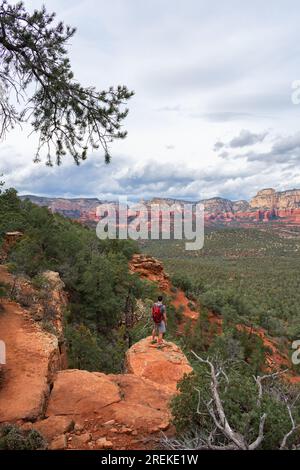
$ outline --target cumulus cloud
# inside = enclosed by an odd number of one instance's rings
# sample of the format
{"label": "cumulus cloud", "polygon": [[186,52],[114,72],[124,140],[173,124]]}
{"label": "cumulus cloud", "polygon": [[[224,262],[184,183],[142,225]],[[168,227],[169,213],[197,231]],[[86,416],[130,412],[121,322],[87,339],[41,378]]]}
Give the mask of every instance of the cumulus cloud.
{"label": "cumulus cloud", "polygon": [[[70,46],[71,59],[76,77],[86,86],[93,85],[100,89],[123,83],[136,92],[129,104],[130,113],[124,125],[129,132],[127,139],[114,144],[112,165],[103,165],[101,155],[93,155],[79,168],[73,165],[69,157],[61,168],[49,168],[31,163],[37,143],[27,141],[27,132],[17,131],[0,150],[1,168],[8,185],[14,185],[20,192],[59,196],[95,196],[112,199],[121,193],[134,198],[160,196],[181,197],[195,199],[217,195],[239,198],[248,197],[263,186],[287,187],[298,184],[296,168],[300,159],[300,135],[294,134],[299,116],[299,107],[292,105],[290,98],[290,82],[299,76],[298,46],[300,5],[293,1],[293,9],[282,4],[273,9],[257,0],[240,5],[232,0],[233,8],[228,8],[227,2],[189,0],[188,4],[179,0],[154,0],[150,2],[111,0],[91,0],[87,1],[47,0],[47,10],[57,12],[57,17],[78,28]],[[272,142],[267,137],[266,128],[276,128],[277,133],[282,134],[288,131],[291,135]],[[40,7],[42,0],[28,0],[25,6],[31,9]]]}
{"label": "cumulus cloud", "polygon": [[59,167],[50,169],[42,165],[35,165],[31,171],[23,172],[21,159],[13,173],[8,166],[4,176],[8,186],[18,187],[20,194],[32,194],[48,196],[73,197],[98,197],[105,200],[115,200],[120,196],[124,196],[133,201],[143,198],[162,197],[179,198],[196,201],[204,198],[216,196],[228,197],[234,199],[246,198],[254,194],[259,189],[258,184],[270,186],[275,176],[286,174],[280,169],[282,165],[278,164],[271,175],[269,169],[269,164],[265,161],[260,161],[245,159],[238,165],[229,159],[226,165],[221,165],[220,161],[200,169],[194,166],[187,166],[183,160],[174,165],[153,159],[141,162],[135,162],[124,156],[120,156],[110,165],[90,159],[83,163],[79,169],[74,164],[65,165],[63,173]]}

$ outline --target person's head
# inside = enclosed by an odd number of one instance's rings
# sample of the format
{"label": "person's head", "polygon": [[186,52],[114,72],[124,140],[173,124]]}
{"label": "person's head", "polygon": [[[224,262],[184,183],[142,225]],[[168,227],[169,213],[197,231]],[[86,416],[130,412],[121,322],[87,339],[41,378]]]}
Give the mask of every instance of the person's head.
{"label": "person's head", "polygon": [[162,302],[163,298],[160,294],[158,297],[158,301],[161,302]]}

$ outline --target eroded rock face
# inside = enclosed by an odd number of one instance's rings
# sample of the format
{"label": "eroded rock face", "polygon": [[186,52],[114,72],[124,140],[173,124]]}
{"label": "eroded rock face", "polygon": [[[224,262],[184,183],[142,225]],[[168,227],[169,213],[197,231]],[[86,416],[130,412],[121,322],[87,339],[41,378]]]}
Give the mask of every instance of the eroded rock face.
{"label": "eroded rock face", "polygon": [[251,208],[260,209],[268,209],[273,208],[276,202],[276,193],[275,189],[271,188],[266,188],[268,189],[263,189],[259,191],[258,192],[250,201],[249,204]]}
{"label": "eroded rock face", "polygon": [[[40,303],[38,292],[27,280],[20,277],[16,279],[8,272],[6,266],[0,265],[0,281],[12,286],[15,291],[15,297],[27,307],[6,299],[1,299],[2,309],[0,317],[0,339],[6,344],[6,363],[3,367],[4,378],[0,391],[0,422],[34,421],[44,416],[44,412],[49,394],[52,381],[56,372],[65,366],[65,358],[59,336],[51,333],[43,328],[43,321],[35,321],[36,310],[40,309],[43,315],[43,307]],[[63,309],[66,304],[66,300],[63,288],[56,285],[55,289],[50,286],[48,291],[47,308],[51,305],[53,315],[50,320],[57,331],[62,335],[62,323]]]}
{"label": "eroded rock face", "polygon": [[59,354],[58,341],[56,337],[41,330],[22,308],[14,302],[3,302],[4,311],[0,314],[0,329],[1,339],[6,343],[6,363],[4,367],[5,378],[0,391],[0,422],[24,420],[34,420],[42,416],[46,400],[49,394],[49,386],[54,372],[59,366]]}

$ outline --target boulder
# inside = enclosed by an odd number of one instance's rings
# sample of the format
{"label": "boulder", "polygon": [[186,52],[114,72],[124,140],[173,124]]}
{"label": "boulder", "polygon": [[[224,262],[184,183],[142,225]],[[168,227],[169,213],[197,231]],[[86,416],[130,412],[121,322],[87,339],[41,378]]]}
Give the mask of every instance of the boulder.
{"label": "boulder", "polygon": [[51,443],[48,448],[50,449],[48,450],[63,450],[67,448],[67,439],[65,434],[64,433],[63,435],[56,437]]}
{"label": "boulder", "polygon": [[113,443],[105,438],[106,437],[101,437],[103,438],[99,438],[96,442],[96,447],[99,449],[111,449],[113,447]]}
{"label": "boulder", "polygon": [[184,374],[190,373],[192,369],[180,348],[173,343],[169,342],[164,343],[165,347],[159,350],[156,345],[151,345],[151,337],[148,337],[133,345],[126,353],[126,366],[127,372],[150,380],[155,383],[159,384],[160,388],[174,393],[177,387],[177,383],[183,378]]}
{"label": "boulder", "polygon": [[92,437],[90,433],[84,433],[80,435],[73,435],[71,441],[70,441],[72,448],[77,449],[85,448],[86,445],[90,442]]}
{"label": "boulder", "polygon": [[44,420],[38,421],[32,424],[32,428],[40,432],[47,441],[50,442],[55,439],[55,438],[64,434],[71,431],[74,427],[74,421],[67,416],[61,416],[52,416]]}
{"label": "boulder", "polygon": [[67,415],[75,417],[78,415],[82,417],[86,416],[101,414],[101,410],[109,405],[120,401],[119,387],[111,381],[106,374],[98,373],[94,373],[82,370],[73,370],[71,369],[58,372],[50,398],[46,414],[47,416],[56,415]]}

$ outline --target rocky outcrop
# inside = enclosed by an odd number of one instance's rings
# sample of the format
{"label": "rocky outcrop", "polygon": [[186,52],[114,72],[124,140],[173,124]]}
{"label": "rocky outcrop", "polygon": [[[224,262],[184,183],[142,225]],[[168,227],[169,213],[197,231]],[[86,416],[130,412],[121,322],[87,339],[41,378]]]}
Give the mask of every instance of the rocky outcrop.
{"label": "rocky outcrop", "polygon": [[62,416],[67,416],[75,422],[93,428],[96,423],[98,427],[104,426],[106,422],[113,421],[114,426],[123,426],[149,435],[153,429],[157,430],[168,427],[170,423],[170,414],[167,406],[173,393],[148,379],[131,374],[107,375],[100,373],[75,370],[66,370],[58,373],[50,398],[46,414],[48,418]]}
{"label": "rocky outcrop", "polygon": [[[48,306],[51,306],[51,323],[56,334],[49,333],[43,329],[43,305],[39,316],[35,297],[39,297],[35,288],[25,279],[18,279],[19,296],[22,291],[26,302],[29,297],[32,303],[25,308],[15,302],[3,300],[3,311],[0,316],[0,334],[7,347],[7,359],[4,382],[0,390],[0,422],[16,422],[26,429],[33,428],[41,432],[48,442],[49,449],[61,449],[146,448],[150,439],[161,431],[172,432],[169,403],[176,390],[177,381],[192,370],[186,358],[180,349],[172,343],[166,343],[166,348],[159,350],[151,344],[151,338],[146,338],[129,349],[126,356],[127,374],[109,375],[81,370],[63,370],[65,366],[60,341],[62,333],[62,316],[66,300],[64,296],[64,286],[57,273],[49,271],[44,273],[43,278],[46,283]],[[163,286],[170,286],[161,263],[150,262],[155,279],[161,280]],[[16,283],[4,266],[0,266],[0,280],[14,287]]]}
{"label": "rocky outcrop", "polygon": [[159,350],[155,347],[149,346],[149,338],[145,338],[134,345],[127,351],[126,358],[126,367],[128,372],[134,374],[139,377],[146,378],[158,384],[159,386],[172,393],[176,391],[177,384],[184,374],[190,373],[192,369],[180,348],[173,343],[165,342],[163,349]]}
{"label": "rocky outcrop", "polygon": [[[59,433],[63,433],[67,426],[74,425],[74,430],[70,432],[67,444],[67,448],[108,448],[107,440],[114,449],[124,448],[124,435],[127,448],[145,448],[145,439],[154,434],[170,428],[171,418],[169,407],[170,400],[176,392],[176,386],[178,382],[186,373],[190,373],[192,369],[182,351],[174,343],[166,343],[166,347],[161,350],[151,344],[151,336],[137,343],[128,350],[126,356],[127,374],[107,374],[77,370],[58,371],[45,413],[46,419],[33,425],[34,428],[45,432],[52,448],[53,440],[55,445]],[[57,431],[51,433],[50,425],[55,426]],[[64,441],[60,439],[60,445]]]}
{"label": "rocky outcrop", "polygon": [[52,271],[47,270],[42,273],[42,278],[45,279],[46,283],[44,290],[45,300],[42,304],[40,311],[43,319],[50,322],[59,338],[63,348],[64,338],[63,325],[64,311],[68,303],[67,295],[64,289],[66,284],[62,281],[58,272]]}
{"label": "rocky outcrop", "polygon": [[[43,321],[44,309],[37,291],[26,279],[13,277],[8,271],[3,264],[0,268],[0,281],[11,287],[11,293],[22,304],[2,298],[2,311],[0,317],[0,339],[6,344],[6,363],[4,367],[4,379],[0,391],[0,422],[33,421],[43,416],[55,373],[65,366],[65,355],[62,342],[62,312],[66,302],[62,284],[58,285],[57,273],[48,272],[47,277],[57,280],[56,287],[52,284],[47,288],[47,315],[51,306],[51,315],[48,319],[47,328],[51,327],[56,334],[48,331],[43,327],[47,326]],[[38,322],[35,317],[38,310],[42,310]]]}
{"label": "rocky outcrop", "polygon": [[[33,428],[41,432],[48,441],[49,449],[106,448],[146,448],[151,437],[162,430],[172,432],[169,404],[172,397],[176,392],[176,386],[181,377],[192,370],[184,354],[174,343],[167,343],[165,348],[161,350],[151,344],[151,338],[146,338],[129,349],[126,356],[127,374],[106,374],[81,370],[64,370],[65,364],[61,341],[63,334],[63,311],[67,302],[63,283],[57,273],[50,271],[45,272],[40,280],[43,295],[39,295],[39,290],[26,279],[13,277],[2,264],[0,268],[0,280],[10,286],[14,296],[20,303],[6,299],[2,300],[3,308],[0,317],[0,338],[6,343],[7,353],[7,362],[5,366],[5,376],[0,391],[0,423],[15,422],[27,429]],[[159,281],[162,287],[168,289],[170,285],[169,277],[164,273],[162,264],[148,257],[143,258],[144,264],[136,257],[132,264],[146,276],[146,271],[151,265],[150,278]],[[40,303],[41,298],[46,299],[46,306]]]}
{"label": "rocky outcrop", "polygon": [[146,279],[150,281],[156,282],[161,290],[165,292],[170,290],[171,284],[169,276],[164,270],[164,267],[162,263],[156,259],[150,256],[138,254],[134,254],[129,264],[129,268],[130,272],[139,274],[142,279]]}
{"label": "rocky outcrop", "polygon": [[1,248],[0,255],[0,260],[3,262],[7,257],[8,253],[10,249],[16,242],[22,238],[23,234],[23,233],[19,231],[16,231],[12,232],[8,232],[5,234],[3,243]]}
{"label": "rocky outcrop", "polygon": [[58,340],[55,336],[45,332],[32,320],[27,312],[14,302],[3,301],[3,311],[0,316],[0,338],[6,345],[6,363],[4,367],[4,379],[0,391],[0,422],[35,420],[42,416],[49,392],[54,373],[60,368],[60,356],[58,344]]}
{"label": "rocky outcrop", "polygon": [[[140,254],[134,254],[129,264],[129,269],[131,273],[136,273],[143,279],[156,283],[162,292],[168,295],[172,295],[172,303],[175,308],[181,310],[184,318],[192,321],[196,321],[199,315],[199,311],[197,306],[194,301],[189,300],[181,289],[177,288],[172,290],[172,284],[168,274],[165,272],[163,264],[155,258],[148,255]],[[149,317],[150,311],[144,312],[144,317],[146,313]],[[181,327],[185,326],[183,320]]]}

